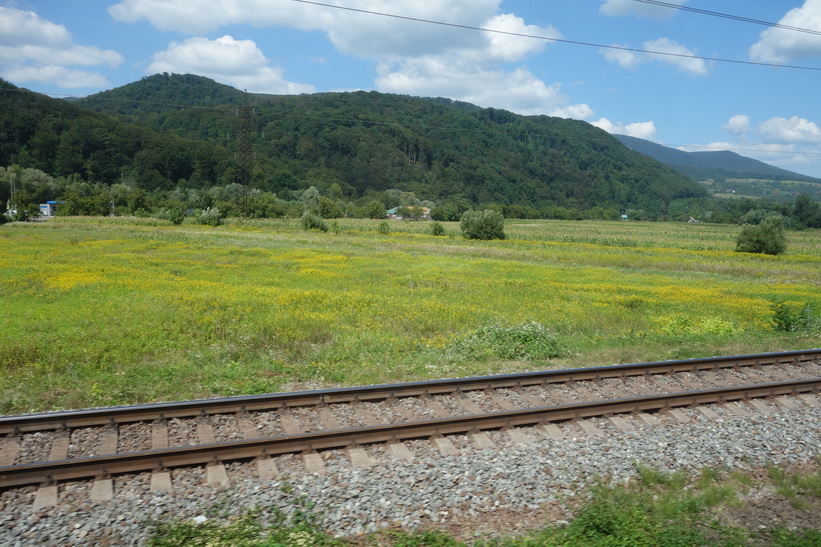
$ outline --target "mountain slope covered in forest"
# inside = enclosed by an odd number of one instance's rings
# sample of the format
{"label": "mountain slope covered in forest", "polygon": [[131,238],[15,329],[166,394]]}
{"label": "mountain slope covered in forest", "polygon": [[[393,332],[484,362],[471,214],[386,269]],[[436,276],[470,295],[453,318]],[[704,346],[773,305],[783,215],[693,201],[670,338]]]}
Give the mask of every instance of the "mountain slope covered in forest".
{"label": "mountain slope covered in forest", "polygon": [[4,82],[1,88],[3,140],[0,164],[37,168],[55,176],[75,175],[92,182],[111,184],[124,181],[148,191],[166,191],[177,187],[202,188],[240,181],[238,160],[246,149],[253,155],[252,186],[285,197],[313,186],[331,198],[359,202],[382,197],[387,189],[399,190],[439,204],[458,203],[460,208],[493,205],[526,207],[531,215],[549,206],[585,210],[599,207],[613,210],[638,209],[663,215],[674,199],[705,196],[704,188],[659,162],[628,149],[607,133],[581,121],[543,116],[525,116],[444,99],[427,99],[373,92],[327,93],[294,96],[250,95],[199,76],[158,74],[113,90],[70,102],[24,91]]}
{"label": "mountain slope covered in forest", "polygon": [[430,200],[463,199],[477,205],[492,203],[540,207],[549,206],[640,208],[662,211],[673,198],[705,195],[703,189],[674,171],[621,145],[615,138],[585,122],[544,116],[521,116],[509,112],[441,99],[428,99],[370,92],[332,93],[292,96],[248,95],[200,76],[159,74],[128,85],[79,100],[75,104],[127,120],[153,130],[206,141],[238,151],[244,100],[251,110],[251,141],[256,157],[253,179],[257,187],[277,192],[314,186],[327,188],[336,183],[346,197],[360,197],[396,188]]}

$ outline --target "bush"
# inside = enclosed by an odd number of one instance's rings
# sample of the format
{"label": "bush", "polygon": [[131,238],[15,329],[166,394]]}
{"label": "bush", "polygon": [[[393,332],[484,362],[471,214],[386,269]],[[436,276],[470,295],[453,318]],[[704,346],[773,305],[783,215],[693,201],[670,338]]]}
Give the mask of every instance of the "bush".
{"label": "bush", "polygon": [[311,211],[305,211],[301,218],[301,224],[304,229],[307,230],[317,229],[327,233],[329,227],[321,217],[315,213]]}
{"label": "bush", "polygon": [[806,302],[803,306],[797,305],[792,305],[785,302],[773,302],[771,306],[773,317],[771,324],[774,330],[782,332],[813,331],[818,325],[818,320],[815,316],[810,304]]}
{"label": "bush", "polygon": [[386,235],[390,234],[390,226],[388,222],[389,221],[383,221],[379,223],[377,227],[377,231],[382,234]]}
{"label": "bush", "polygon": [[462,231],[465,238],[481,240],[505,239],[504,228],[504,219],[501,213],[487,209],[482,211],[467,211],[462,214],[460,225]]}
{"label": "bush", "polygon": [[545,359],[558,357],[566,354],[566,349],[554,332],[545,327],[539,322],[532,321],[521,325],[506,325],[491,323],[473,332],[465,338],[454,343],[448,348],[448,353],[457,360],[466,359],[479,361],[491,358],[497,358],[507,360],[522,360]]}
{"label": "bush", "polygon": [[169,221],[175,225],[181,225],[185,217],[185,213],[181,209],[177,208],[172,208],[170,209],[162,209],[158,214],[158,218]]}
{"label": "bush", "polygon": [[782,222],[782,218],[779,216],[768,218],[762,221],[757,225],[750,225],[744,226],[736,242],[736,252],[759,253],[773,255],[782,254],[786,249],[786,239]]}
{"label": "bush", "polygon": [[197,214],[197,220],[199,224],[214,226],[219,226],[222,222],[222,214],[218,207],[209,207]]}
{"label": "bush", "polygon": [[445,230],[442,224],[437,221],[433,221],[430,226],[432,235],[437,236],[445,236]]}

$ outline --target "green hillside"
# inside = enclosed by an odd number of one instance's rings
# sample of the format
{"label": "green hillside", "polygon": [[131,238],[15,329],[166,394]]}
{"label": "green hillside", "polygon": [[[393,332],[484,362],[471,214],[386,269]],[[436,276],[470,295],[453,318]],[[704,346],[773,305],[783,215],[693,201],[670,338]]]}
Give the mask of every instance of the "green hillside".
{"label": "green hillside", "polygon": [[[325,192],[338,188],[346,199],[364,199],[389,189],[412,192],[419,198],[438,202],[451,201],[475,205],[495,204],[539,209],[550,206],[580,208],[644,209],[662,214],[674,198],[705,196],[703,188],[659,163],[627,149],[607,133],[584,122],[543,116],[526,117],[495,109],[485,109],[444,99],[427,99],[368,92],[290,96],[250,95],[246,98],[253,109],[251,137],[256,158],[252,185],[279,194],[314,186]],[[237,152],[243,93],[201,77],[160,74],[73,103],[127,120],[152,130],[205,141]]]}
{"label": "green hillside", "polygon": [[220,179],[233,162],[232,156],[227,150],[206,141],[187,139],[171,134],[157,132],[96,113],[65,101],[26,91],[0,80],[0,166],[16,165],[40,170],[52,176],[63,177],[77,176],[88,181],[110,185],[129,176],[144,190],[169,189],[182,180],[216,181]]}

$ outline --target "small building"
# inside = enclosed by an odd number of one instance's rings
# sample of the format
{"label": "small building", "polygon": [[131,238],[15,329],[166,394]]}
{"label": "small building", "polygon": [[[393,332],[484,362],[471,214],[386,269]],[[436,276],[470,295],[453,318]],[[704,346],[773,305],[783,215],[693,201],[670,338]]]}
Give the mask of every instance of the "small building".
{"label": "small building", "polygon": [[54,216],[57,205],[63,202],[52,201],[48,201],[44,204],[39,204],[41,216],[48,216],[46,217]]}
{"label": "small building", "polygon": [[430,208],[417,206],[401,206],[399,207],[395,207],[387,211],[386,218],[396,220],[405,220],[405,216],[401,214],[403,209],[407,210],[411,210],[416,214],[412,216],[408,216],[407,220],[430,220]]}

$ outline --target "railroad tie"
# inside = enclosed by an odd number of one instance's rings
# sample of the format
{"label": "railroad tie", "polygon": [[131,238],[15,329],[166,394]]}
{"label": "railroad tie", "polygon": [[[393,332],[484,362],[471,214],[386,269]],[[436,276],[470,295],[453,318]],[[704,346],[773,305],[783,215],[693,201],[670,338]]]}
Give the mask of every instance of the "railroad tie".
{"label": "railroad tie", "polygon": [[646,425],[651,427],[659,425],[660,421],[657,417],[652,414],[645,412],[637,412],[635,415],[638,420],[642,422]]}
{"label": "railroad tie", "polygon": [[472,441],[478,449],[492,449],[496,447],[495,443],[492,440],[487,433],[483,432],[475,432],[468,434]]}
{"label": "railroad tie", "polygon": [[101,436],[100,448],[99,449],[100,455],[116,454],[118,447],[118,429],[115,424],[104,429]]}
{"label": "railroad tie", "polygon": [[434,446],[439,451],[442,456],[459,456],[459,451],[452,441],[446,437],[436,437],[431,439]]}
{"label": "railroad tie", "polygon": [[10,466],[15,464],[20,451],[20,435],[10,435],[0,440],[0,466]]}
{"label": "railroad tie", "polygon": [[258,430],[251,415],[246,412],[238,412],[236,416],[238,426],[242,434],[245,439],[251,439],[259,437]]}
{"label": "railroad tie", "polygon": [[635,429],[633,425],[622,417],[620,416],[610,416],[608,419],[617,429],[624,432],[633,430]]}
{"label": "railroad tie", "polygon": [[327,407],[318,407],[318,414],[321,421],[325,427],[329,430],[335,430],[342,429],[342,427],[333,414]]}
{"label": "railroad tie", "polygon": [[667,414],[680,423],[685,424],[691,422],[690,418],[684,410],[678,408],[669,409],[664,411]]}
{"label": "railroad tie", "polygon": [[166,421],[155,421],[152,425],[152,449],[165,449],[169,447],[168,432],[168,427]]}
{"label": "railroad tie", "polygon": [[404,461],[408,461],[414,459],[414,455],[403,442],[392,442],[388,444],[388,448],[391,455],[394,459]]}
{"label": "railroad tie", "polygon": [[66,431],[57,434],[52,442],[49,458],[50,461],[56,461],[68,459],[68,453],[70,442],[70,434]]}
{"label": "railroad tie", "polygon": [[150,491],[162,491],[170,493],[173,491],[172,486],[171,475],[169,471],[164,469],[155,471],[151,474],[150,483]]}
{"label": "railroad tie", "polygon": [[93,481],[90,493],[90,498],[92,502],[102,502],[110,500],[114,497],[113,479],[109,478],[98,478]]}
{"label": "railroad tie", "polygon": [[600,436],[604,434],[591,420],[585,419],[581,419],[575,422],[582,431],[586,434],[592,436]]}
{"label": "railroad tie", "polygon": [[273,480],[279,478],[281,474],[274,460],[269,457],[261,457],[256,460],[256,464],[258,476],[261,480]]}
{"label": "railroad tie", "polygon": [[293,435],[300,434],[304,432],[302,428],[294,415],[288,410],[283,410],[280,416],[280,420],[281,426],[284,432],[288,435]]}
{"label": "railroad tie", "polygon": [[509,437],[514,445],[518,446],[522,446],[530,444],[531,439],[523,428],[514,427],[506,428],[506,432]]}
{"label": "railroad tie", "polygon": [[206,466],[206,484],[217,486],[229,486],[230,482],[225,465],[221,462],[215,462]]}
{"label": "railroad tie", "polygon": [[39,487],[35,495],[32,506],[34,509],[57,505],[58,501],[58,488],[57,484],[44,484]]}
{"label": "railroad tie", "polygon": [[319,474],[325,474],[325,464],[320,453],[315,452],[302,453],[303,463],[308,473]]}
{"label": "railroad tie", "polygon": [[774,398],[774,402],[778,405],[789,410],[793,410],[797,409],[801,406],[789,397],[785,396],[781,396]]}
{"label": "railroad tie", "polygon": [[543,424],[542,428],[547,435],[554,440],[563,440],[565,437],[563,430],[556,424],[553,423]]}
{"label": "railroad tie", "polygon": [[465,395],[463,394],[456,399],[462,407],[468,412],[475,415],[484,414],[483,409]]}
{"label": "railroad tie", "polygon": [[201,444],[210,444],[216,442],[213,427],[208,416],[202,416],[197,422],[197,435]]}
{"label": "railroad tie", "polygon": [[751,399],[744,402],[755,410],[762,413],[770,413],[772,410],[767,404],[762,401],[758,399]]}
{"label": "railroad tie", "polygon": [[748,412],[741,406],[735,402],[729,402],[720,405],[727,411],[735,415],[740,417],[747,416]]}
{"label": "railroad tie", "polygon": [[353,467],[358,468],[370,467],[378,463],[378,460],[370,456],[364,447],[357,446],[346,449],[347,453]]}
{"label": "railroad tie", "polygon": [[795,397],[804,404],[816,408],[821,406],[821,403],[817,397],[811,394],[800,394]]}
{"label": "railroad tie", "polygon": [[506,411],[513,410],[517,410],[517,406],[511,402],[503,395],[495,390],[490,392],[490,394],[492,399],[501,409]]}
{"label": "railroad tie", "polygon": [[707,418],[711,420],[718,420],[722,417],[717,413],[710,407],[701,405],[697,407],[697,411],[699,412]]}

